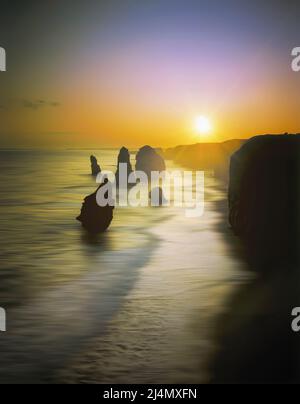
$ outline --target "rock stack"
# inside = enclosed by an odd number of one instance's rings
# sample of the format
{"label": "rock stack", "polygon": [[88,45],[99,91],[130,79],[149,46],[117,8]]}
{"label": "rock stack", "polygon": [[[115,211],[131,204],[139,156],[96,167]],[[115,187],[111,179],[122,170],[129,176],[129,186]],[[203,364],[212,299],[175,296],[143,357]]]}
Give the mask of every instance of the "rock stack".
{"label": "rock stack", "polygon": [[[117,186],[121,185],[123,182],[123,184],[127,184],[129,175],[133,172],[132,166],[130,160],[130,154],[127,148],[123,147],[122,147],[119,153],[118,158],[116,176],[116,180]],[[122,173],[121,166],[125,170],[126,171]],[[122,178],[122,175],[124,175],[124,178]]]}
{"label": "rock stack", "polygon": [[163,158],[160,154],[158,154],[156,150],[149,146],[143,146],[138,152],[136,156],[136,170],[139,171],[146,173],[149,178],[151,177],[151,173],[152,171],[156,171],[161,172],[166,170],[166,167],[165,162]]}
{"label": "rock stack", "polygon": [[86,197],[82,206],[80,215],[76,219],[81,222],[83,227],[91,234],[95,234],[103,232],[109,227],[113,219],[113,214],[114,206],[110,206],[110,203],[105,206],[99,206],[97,202],[97,193],[100,188],[108,184],[108,180],[106,178],[105,180],[94,193]]}
{"label": "rock stack", "polygon": [[92,155],[90,158],[91,164],[91,171],[93,176],[97,176],[101,171],[101,169],[97,161],[97,158],[96,157]]}

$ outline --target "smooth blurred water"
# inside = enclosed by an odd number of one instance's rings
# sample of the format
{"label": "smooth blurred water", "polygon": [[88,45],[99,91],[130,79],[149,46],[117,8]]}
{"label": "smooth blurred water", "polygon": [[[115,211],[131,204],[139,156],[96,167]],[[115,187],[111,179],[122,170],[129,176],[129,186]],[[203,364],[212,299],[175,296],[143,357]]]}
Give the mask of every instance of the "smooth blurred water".
{"label": "smooth blurred water", "polygon": [[[60,362],[69,349],[72,351],[78,347],[80,338],[86,338],[103,331],[106,323],[121,304],[122,299],[134,285],[140,268],[144,266],[158,242],[149,231],[152,225],[169,217],[171,212],[163,209],[123,208],[115,209],[113,225],[106,233],[90,239],[76,220],[84,197],[94,191],[97,185],[90,173],[89,157],[91,151],[58,151],[8,150],[0,152],[0,238],[1,242],[0,303],[8,312],[8,333],[1,335],[0,344],[2,363],[12,367],[12,373],[0,367],[0,373],[10,378],[19,366],[18,378],[34,377],[30,372],[33,361],[17,351],[23,346],[33,358],[40,353],[37,347],[46,337],[47,343],[47,353],[43,348],[43,361],[42,370],[48,373],[49,363],[47,356]],[[102,169],[115,171],[118,150],[99,150],[92,152],[98,156]],[[72,338],[76,339],[76,344],[70,349]],[[60,337],[66,339],[58,344]],[[56,346],[62,351],[57,354]],[[19,353],[23,359],[18,359]],[[64,328],[67,323],[68,331]],[[5,361],[4,350],[7,356]]]}
{"label": "smooth blurred water", "polygon": [[[146,229],[148,223],[159,218],[159,210],[153,216],[151,211],[143,209],[122,209],[116,210],[112,228],[105,236],[93,241],[89,240],[75,219],[79,212],[83,198],[95,190],[97,184],[90,174],[89,159],[89,151],[1,151],[0,156],[0,209],[1,269],[0,294],[1,304],[6,307],[24,304],[26,300],[45,292],[45,289],[70,280],[93,268],[101,266],[101,260],[117,259],[118,254],[127,250],[145,247],[148,241]],[[103,150],[96,152],[103,169],[115,171],[115,164],[118,154],[117,150]],[[121,263],[126,264],[122,255]]]}
{"label": "smooth blurred water", "polygon": [[[200,380],[195,359],[197,350],[209,344],[204,330],[212,328],[211,322],[228,289],[240,278],[240,263],[235,260],[218,227],[223,215],[216,211],[216,203],[225,201],[227,195],[218,188],[215,179],[208,173],[206,179],[206,209],[204,218],[186,219],[183,210],[172,208],[116,208],[110,230],[94,239],[89,238],[75,219],[79,212],[83,198],[96,189],[95,179],[90,175],[89,157],[92,152],[97,156],[102,169],[115,171],[118,150],[19,151],[0,151],[0,238],[1,242],[0,305],[7,310],[8,332],[0,334],[0,382],[78,381],[145,381]],[[193,323],[203,324],[203,335],[190,331]],[[206,313],[204,318],[198,318],[199,313]],[[168,162],[168,169],[177,168]]]}

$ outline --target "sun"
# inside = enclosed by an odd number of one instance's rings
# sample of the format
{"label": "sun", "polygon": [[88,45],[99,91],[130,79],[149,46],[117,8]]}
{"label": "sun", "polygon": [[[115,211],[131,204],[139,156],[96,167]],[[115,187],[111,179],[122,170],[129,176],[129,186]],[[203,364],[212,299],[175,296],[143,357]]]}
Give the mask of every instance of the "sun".
{"label": "sun", "polygon": [[210,121],[206,116],[200,115],[195,118],[195,129],[197,132],[197,133],[205,135],[209,134],[212,130],[212,125]]}

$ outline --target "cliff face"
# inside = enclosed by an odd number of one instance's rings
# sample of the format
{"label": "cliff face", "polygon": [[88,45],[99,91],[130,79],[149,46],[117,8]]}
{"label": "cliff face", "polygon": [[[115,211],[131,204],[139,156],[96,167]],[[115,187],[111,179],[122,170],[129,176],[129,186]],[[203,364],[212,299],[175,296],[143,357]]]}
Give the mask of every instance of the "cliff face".
{"label": "cliff face", "polygon": [[229,166],[230,156],[244,144],[246,140],[240,140],[232,140],[221,143],[202,143],[193,145],[183,146],[167,149],[164,154],[166,159],[174,160],[177,163],[192,169],[199,170],[215,170],[216,175],[227,178]]}
{"label": "cliff face", "polygon": [[281,260],[290,262],[298,259],[299,221],[300,163],[300,135],[266,135],[252,138],[246,143],[232,156],[230,166],[229,199],[229,220],[234,232],[244,240],[252,259],[258,260],[262,263]]}

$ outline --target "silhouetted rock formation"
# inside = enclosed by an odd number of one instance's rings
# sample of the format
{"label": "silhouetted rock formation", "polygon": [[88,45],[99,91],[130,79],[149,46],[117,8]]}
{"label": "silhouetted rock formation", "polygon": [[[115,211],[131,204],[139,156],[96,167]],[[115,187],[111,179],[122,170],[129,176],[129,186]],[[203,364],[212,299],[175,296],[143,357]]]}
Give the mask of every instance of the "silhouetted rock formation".
{"label": "silhouetted rock formation", "polygon": [[234,232],[244,240],[251,260],[265,269],[273,262],[284,262],[287,269],[287,263],[298,261],[299,255],[298,251],[299,229],[299,204],[300,178],[299,174],[300,164],[300,135],[266,135],[252,138],[231,157],[230,172],[229,197],[229,220]]}
{"label": "silhouetted rock formation", "polygon": [[229,164],[231,155],[241,147],[247,140],[234,139],[220,143],[202,143],[191,145],[179,146],[165,150],[164,157],[189,168],[197,170],[213,170],[217,176],[228,180]]}
{"label": "silhouetted rock formation", "polygon": [[151,172],[153,171],[157,171],[161,172],[166,170],[166,167],[165,162],[162,156],[157,153],[156,150],[149,146],[143,146],[138,152],[136,156],[136,170],[145,172],[148,176],[149,177],[151,176]]}
{"label": "silhouetted rock formation", "polygon": [[154,206],[163,206],[167,204],[168,202],[169,201],[165,198],[163,190],[161,187],[155,187],[157,188],[153,188],[149,193],[149,198],[151,201],[151,205]]}
{"label": "silhouetted rock formation", "polygon": [[81,213],[76,219],[81,222],[83,227],[89,232],[94,234],[104,232],[108,228],[111,223],[113,218],[113,214],[114,206],[110,206],[108,205],[103,207],[98,205],[96,198],[98,190],[105,185],[110,183],[105,178],[104,182],[98,188],[94,193],[86,197],[82,206]]}
{"label": "silhouetted rock formation", "polygon": [[91,171],[93,176],[97,176],[101,171],[101,169],[99,165],[98,164],[96,157],[92,155],[90,158],[91,164]]}
{"label": "silhouetted rock formation", "polygon": [[[255,383],[281,384],[292,383],[299,383],[299,335],[291,330],[291,310],[296,306],[300,296],[299,246],[299,189],[300,135],[268,135],[252,138],[234,154],[231,160],[229,194],[230,222],[235,232],[242,240],[249,264],[248,268],[258,275],[236,287],[232,295],[226,302],[226,308],[216,320],[215,346],[219,347],[212,364],[210,372],[212,383],[250,384]],[[244,249],[238,249],[238,258],[242,258]]]}
{"label": "silhouetted rock formation", "polygon": [[127,166],[127,180],[126,180],[128,183],[128,179],[129,175],[133,172],[132,166],[130,160],[130,154],[127,148],[123,147],[122,147],[119,153],[118,158],[117,168],[116,175],[116,182],[119,187],[120,183],[120,179],[121,181],[120,174],[120,164],[126,164]]}

